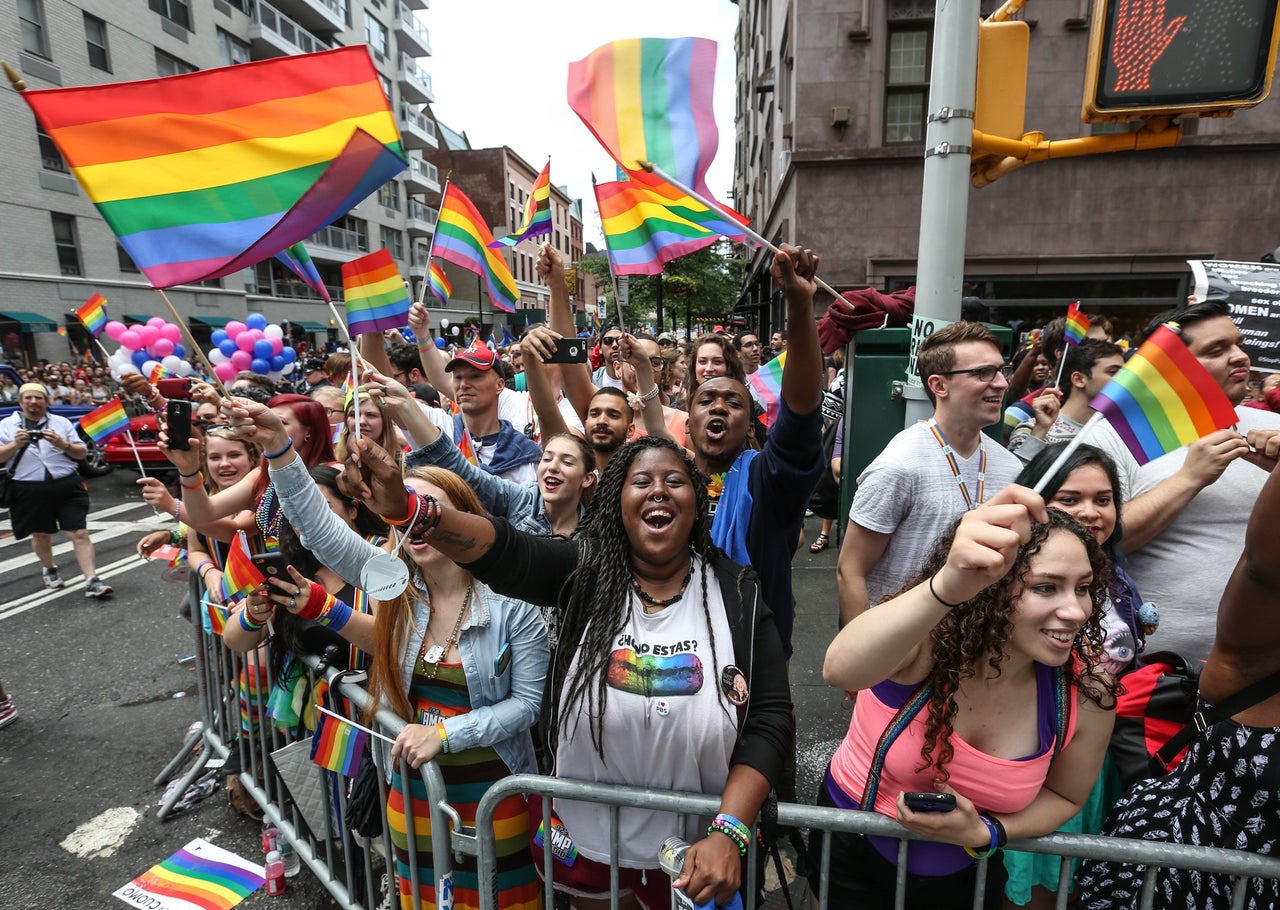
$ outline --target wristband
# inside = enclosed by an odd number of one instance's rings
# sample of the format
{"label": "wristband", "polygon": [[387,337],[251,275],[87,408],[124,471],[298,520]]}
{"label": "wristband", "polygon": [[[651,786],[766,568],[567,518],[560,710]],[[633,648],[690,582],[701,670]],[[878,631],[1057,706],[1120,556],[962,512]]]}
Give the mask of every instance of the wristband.
{"label": "wristband", "polygon": [[433,533],[439,525],[442,515],[441,506],[438,500],[428,495],[420,498],[423,506],[418,517],[406,532],[408,537],[412,540],[420,541],[425,539]]}
{"label": "wristband", "polygon": [[441,749],[442,753],[447,754],[450,752],[446,731],[443,722],[437,722],[436,727],[441,744]]}
{"label": "wristband", "polygon": [[273,460],[286,454],[293,446],[293,440],[290,438],[286,445],[276,453],[264,453],[266,459]]}
{"label": "wristband", "polygon": [[242,629],[247,632],[256,632],[262,630],[266,624],[265,622],[259,623],[253,620],[249,615],[249,608],[247,602],[239,614],[239,622]]}
{"label": "wristband", "polygon": [[928,582],[929,590],[932,597],[939,603],[949,609],[953,609],[963,605],[968,600],[955,603],[949,603],[938,596],[934,588],[934,581],[937,573],[929,577]]}
{"label": "wristband", "polygon": [[997,829],[989,817],[980,814],[978,817],[986,826],[990,835],[990,844],[984,849],[975,849],[966,846],[964,849],[969,856],[975,859],[986,859],[995,853],[1000,848],[998,843],[999,837]]}
{"label": "wristband", "polygon": [[717,832],[723,834],[731,840],[737,847],[741,856],[745,856],[751,839],[751,831],[745,824],[733,816],[723,813],[716,816],[714,820],[707,830],[708,835]]}
{"label": "wristband", "polygon": [[183,504],[181,500],[177,500],[173,512],[173,516],[176,522],[181,523],[182,521],[181,515]]}
{"label": "wristband", "polygon": [[192,490],[197,489],[204,485],[204,477],[203,473],[198,471],[195,476],[199,478],[198,482],[193,485],[189,485],[180,482],[181,489]]}
{"label": "wristband", "polygon": [[317,620],[320,624],[334,631],[340,631],[349,621],[354,611],[352,607],[342,600],[330,596]]}
{"label": "wristband", "polygon": [[327,610],[329,603],[334,598],[320,584],[312,582],[306,600],[297,611],[297,615],[305,619],[318,620]]}
{"label": "wristband", "polygon": [[983,814],[981,817],[990,825],[994,827],[997,836],[996,841],[996,846],[1002,850],[1008,843],[1008,835],[1002,823],[996,816]]}
{"label": "wristband", "polygon": [[653,387],[647,392],[640,396],[640,400],[643,402],[647,402],[657,397],[660,392],[659,386],[655,383]]}
{"label": "wristband", "polygon": [[199,475],[201,472],[199,469],[195,472],[189,473],[185,473],[179,472],[179,476],[182,478],[187,478]]}
{"label": "wristband", "polygon": [[180,533],[181,527],[173,529],[169,533],[169,541],[171,545],[179,547],[184,538]]}
{"label": "wristband", "polygon": [[210,560],[204,560],[198,564],[195,568],[199,576],[202,577],[205,570],[215,564]]}
{"label": "wristband", "polygon": [[416,521],[420,512],[424,507],[423,501],[419,494],[411,488],[406,486],[405,489],[408,496],[408,513],[403,519],[395,520],[383,515],[379,516],[388,524],[397,527],[402,527]]}

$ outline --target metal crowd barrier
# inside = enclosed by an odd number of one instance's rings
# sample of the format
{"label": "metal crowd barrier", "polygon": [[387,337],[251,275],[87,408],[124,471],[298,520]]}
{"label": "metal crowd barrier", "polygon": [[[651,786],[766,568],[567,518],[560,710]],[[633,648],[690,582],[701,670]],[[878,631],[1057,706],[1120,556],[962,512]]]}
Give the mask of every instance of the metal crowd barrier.
{"label": "metal crowd barrier", "polygon": [[[378,879],[385,870],[390,906],[399,906],[396,868],[386,817],[387,786],[381,750],[375,743],[372,754],[377,767],[383,835],[362,846],[344,824],[347,805],[345,787],[333,786],[337,804],[326,811],[319,831],[310,830],[269,754],[290,742],[267,717],[266,700],[274,681],[260,654],[237,654],[202,629],[199,581],[192,572],[191,586],[201,721],[154,783],[162,786],[190,761],[190,766],[156,813],[163,821],[173,813],[175,804],[214,758],[239,757],[239,781],[343,910],[369,910],[383,899]],[[409,852],[414,894],[423,875],[430,875],[439,896],[452,891],[452,855],[476,857],[482,910],[498,910],[497,857],[493,815],[501,800],[516,793],[541,795],[544,830],[551,831],[552,798],[594,802],[608,808],[611,906],[619,903],[619,816],[623,806],[674,812],[678,837],[694,842],[701,836],[690,828],[693,819],[715,816],[720,803],[717,796],[657,791],[529,775],[512,775],[491,786],[478,805],[475,827],[462,826],[459,814],[447,803],[445,785],[435,761],[420,767],[431,807],[432,870],[417,869],[414,850]],[[1061,857],[1056,907],[1063,910],[1068,906],[1072,859],[1095,859],[1146,866],[1138,910],[1151,909],[1158,870],[1171,867],[1233,877],[1233,908],[1243,908],[1250,879],[1280,879],[1280,859],[1231,850],[1088,835],[1058,833],[1034,839],[1010,841],[1009,849]],[[904,909],[907,841],[921,839],[887,817],[872,813],[796,804],[778,804],[777,823],[781,827],[885,836],[900,841],[895,908]],[[302,656],[313,682],[320,675],[362,715],[369,705],[368,693],[317,658]],[[262,680],[258,718],[245,731],[241,713],[241,676],[247,672]],[[756,839],[749,846],[744,907],[751,910],[761,905],[756,870],[763,868]],[[824,838],[816,892],[821,910],[829,907],[830,838]],[[554,851],[543,850],[544,907],[553,908]],[[406,723],[387,710],[378,710],[374,728],[388,736],[395,737]],[[981,910],[987,863],[978,863],[973,908]],[[415,843],[415,820],[407,792],[405,802],[408,843]],[[791,894],[791,906],[804,906],[806,894]],[[414,772],[402,760],[399,773],[407,781]],[[376,848],[381,847],[382,871],[375,864]],[[439,906],[452,908],[452,901],[445,896]],[[325,771],[326,779],[346,780]]]}

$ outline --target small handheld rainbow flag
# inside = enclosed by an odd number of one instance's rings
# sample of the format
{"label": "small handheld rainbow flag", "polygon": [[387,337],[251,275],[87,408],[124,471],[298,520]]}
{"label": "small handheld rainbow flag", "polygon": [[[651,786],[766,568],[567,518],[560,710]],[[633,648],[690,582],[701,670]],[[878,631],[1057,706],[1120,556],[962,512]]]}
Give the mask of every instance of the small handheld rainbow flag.
{"label": "small handheld rainbow flag", "polygon": [[115,398],[78,419],[79,424],[90,437],[100,444],[129,429],[130,421],[119,398]]}
{"label": "small handheld rainbow flag", "polygon": [[246,596],[266,580],[250,559],[245,532],[239,532],[231,542],[223,573],[224,599],[241,598]]}
{"label": "small handheld rainbow flag", "polygon": [[104,330],[109,319],[106,308],[107,300],[96,292],[74,312],[91,336],[96,337]]}
{"label": "small handheld rainbow flag", "polygon": [[1157,329],[1092,401],[1091,407],[1105,416],[1141,465],[1216,431],[1233,426],[1239,419],[1226,394],[1187,347],[1175,326],[1166,324]]}
{"label": "small handheld rainbow flag", "polygon": [[457,441],[457,446],[464,458],[473,465],[479,465],[479,460],[471,439],[470,433],[464,427],[461,438]]}
{"label": "small handheld rainbow flag", "polygon": [[411,305],[409,291],[389,251],[384,248],[346,263],[342,267],[342,271],[348,328],[351,335],[376,333],[405,326]]}
{"label": "small handheld rainbow flag", "polygon": [[1068,345],[1078,345],[1085,337],[1091,325],[1091,320],[1080,309],[1080,303],[1078,301],[1068,307],[1068,311],[1065,322],[1064,339]]}
{"label": "small handheld rainbow flag", "polygon": [[302,242],[298,242],[275,254],[276,258],[309,286],[318,293],[323,300],[327,303],[331,301],[331,297],[309,253]]}
{"label": "small handheld rainbow flag", "polygon": [[455,184],[449,183],[445,190],[430,255],[458,266],[479,276],[485,281],[493,307],[512,314],[520,294],[507,262],[500,254],[488,248],[494,239],[489,228],[472,202]]}
{"label": "small handheld rainbow flag", "polygon": [[226,608],[211,601],[206,600],[205,603],[210,622],[210,626],[213,633],[218,636],[222,636],[226,628],[229,612]]}
{"label": "small handheld rainbow flag", "polygon": [[748,382],[765,404],[766,411],[765,418],[767,425],[771,428],[777,416],[781,394],[782,377],[785,366],[786,356],[785,352],[763,365],[754,373],[747,376]]}
{"label": "small handheld rainbow flag", "polygon": [[173,377],[173,372],[158,362],[148,376],[148,381],[153,385],[162,379]]}
{"label": "small handheld rainbow flag", "polygon": [[330,771],[340,773],[349,778],[356,778],[370,735],[352,724],[325,712],[317,712],[315,732],[312,741],[311,757],[313,762]]}
{"label": "small handheld rainbow flag", "polygon": [[443,303],[447,303],[452,295],[452,285],[439,263],[432,261],[428,272],[428,281],[431,293]]}
{"label": "small handheld rainbow flag", "polygon": [[553,228],[550,198],[550,160],[535,181],[526,202],[521,225],[515,232],[504,237],[496,239],[487,245],[491,248],[513,247],[523,240],[551,233]]}

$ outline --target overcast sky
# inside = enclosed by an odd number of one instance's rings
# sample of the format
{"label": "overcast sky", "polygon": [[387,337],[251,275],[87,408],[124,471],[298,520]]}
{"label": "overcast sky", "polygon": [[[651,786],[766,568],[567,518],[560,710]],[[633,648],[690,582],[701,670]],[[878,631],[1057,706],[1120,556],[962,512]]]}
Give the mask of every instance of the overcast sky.
{"label": "overcast sky", "polygon": [[633,4],[595,0],[544,0],[538,4],[508,0],[431,0],[430,9],[417,14],[429,29],[433,55],[418,62],[433,78],[435,116],[454,130],[466,132],[474,148],[508,145],[538,171],[551,157],[551,180],[584,201],[584,239],[599,244],[599,221],[590,182],[592,170],[601,181],[613,178],[614,164],[566,102],[567,66],[612,40],[641,37],[706,37],[718,42],[715,106],[720,145],[708,176],[708,185],[727,205],[732,182],[735,61],[733,42],[739,7],[728,0],[639,0]]}

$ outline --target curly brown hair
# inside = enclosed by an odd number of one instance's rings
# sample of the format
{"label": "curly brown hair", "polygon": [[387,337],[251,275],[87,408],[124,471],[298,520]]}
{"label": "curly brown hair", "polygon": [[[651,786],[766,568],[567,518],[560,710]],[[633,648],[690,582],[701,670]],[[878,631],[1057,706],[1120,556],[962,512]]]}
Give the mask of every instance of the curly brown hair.
{"label": "curly brown hair", "polygon": [[[955,695],[964,680],[976,677],[983,662],[998,675],[1008,657],[1006,647],[1013,633],[1013,613],[1032,561],[1053,533],[1072,533],[1084,545],[1093,574],[1089,589],[1093,608],[1077,638],[1072,658],[1062,667],[1069,690],[1078,686],[1086,698],[1104,708],[1115,706],[1116,685],[1098,668],[1105,638],[1101,622],[1111,582],[1110,562],[1090,532],[1066,514],[1050,508],[1047,522],[1033,524],[1030,539],[1020,548],[1012,569],[999,581],[948,612],[930,633],[930,650],[933,666],[925,682],[932,682],[919,773],[932,767],[944,781],[950,778],[946,766],[954,756],[951,740],[957,709]],[[945,564],[959,521],[939,539],[917,576],[901,589],[900,594],[931,578]]]}

